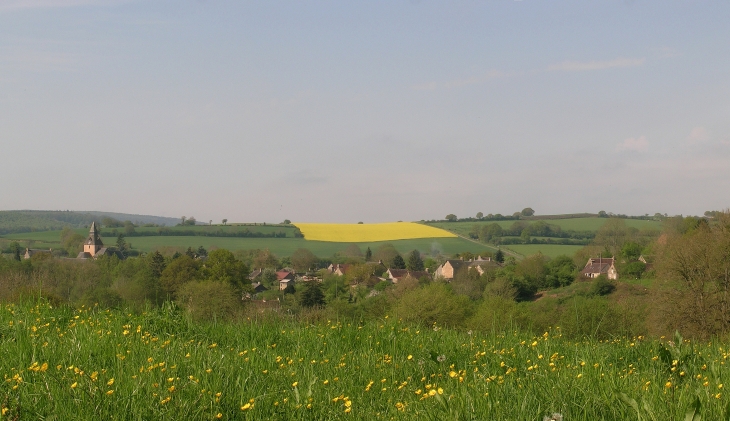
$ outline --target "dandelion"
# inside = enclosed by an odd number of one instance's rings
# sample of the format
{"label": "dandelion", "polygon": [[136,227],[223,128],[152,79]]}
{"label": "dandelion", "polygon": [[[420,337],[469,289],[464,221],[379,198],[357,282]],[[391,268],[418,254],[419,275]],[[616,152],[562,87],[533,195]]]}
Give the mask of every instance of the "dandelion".
{"label": "dandelion", "polygon": [[70,387],[73,389],[75,389],[77,387],[78,383],[77,382],[73,382],[75,383],[72,383]]}
{"label": "dandelion", "polygon": [[552,413],[552,414],[543,418],[543,421],[563,421],[563,417],[562,414],[558,413]]}
{"label": "dandelion", "polygon": [[437,361],[440,363],[445,361],[446,360],[446,356],[443,354],[442,354],[437,357]]}

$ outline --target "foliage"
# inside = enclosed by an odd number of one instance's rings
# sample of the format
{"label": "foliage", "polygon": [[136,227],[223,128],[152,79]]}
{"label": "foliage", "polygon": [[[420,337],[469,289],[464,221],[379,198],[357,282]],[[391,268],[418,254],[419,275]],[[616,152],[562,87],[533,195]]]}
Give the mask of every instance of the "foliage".
{"label": "foliage", "polygon": [[413,289],[405,293],[400,299],[393,310],[396,315],[406,321],[420,323],[429,326],[460,326],[470,314],[471,306],[467,297],[454,295],[444,283],[435,282],[423,287]]}
{"label": "foliage", "polygon": [[406,264],[406,269],[413,271],[425,271],[424,263],[422,259],[418,250],[413,250],[409,255]]}
{"label": "foliage", "polygon": [[241,298],[240,294],[230,283],[222,282],[209,282],[196,281],[183,284],[178,293],[179,298],[178,301],[195,320],[222,320],[232,318],[241,307]]}
{"label": "foliage", "polygon": [[677,232],[667,236],[666,242],[658,247],[659,254],[657,263],[658,271],[664,278],[673,283],[670,294],[676,312],[681,315],[679,328],[704,335],[712,335],[730,330],[730,261],[730,214],[726,213],[719,217],[717,222],[712,225],[698,224],[683,233]]}
{"label": "foliage", "polygon": [[319,258],[312,253],[309,249],[299,248],[292,254],[290,259],[294,269],[298,271],[304,271],[318,268]]}
{"label": "foliage", "polygon": [[622,278],[637,279],[641,278],[646,269],[646,264],[639,261],[635,261],[619,266],[619,273]]}
{"label": "foliage", "polygon": [[326,304],[325,297],[321,285],[317,282],[308,282],[304,290],[301,295],[300,304],[304,307],[321,307]]}
{"label": "foliage", "polygon": [[160,280],[160,284],[163,292],[169,295],[170,299],[176,299],[178,291],[183,285],[189,282],[201,279],[200,268],[200,262],[186,255],[183,256],[173,259],[161,273]]}
{"label": "foliage", "polygon": [[353,243],[352,243],[344,250],[342,254],[345,256],[349,257],[362,258],[363,254],[360,248],[357,244]]}
{"label": "foliage", "polygon": [[604,275],[599,275],[593,282],[591,291],[593,295],[602,296],[607,295],[613,292],[616,288],[615,284]]}
{"label": "foliage", "polygon": [[577,267],[571,258],[565,255],[561,255],[549,260],[546,265],[547,273],[545,279],[545,286],[555,288],[570,285],[577,276]]}
{"label": "foliage", "polygon": [[203,276],[210,281],[225,283],[229,285],[232,289],[241,293],[248,292],[251,286],[248,280],[249,268],[241,261],[236,259],[234,255],[230,251],[223,249],[211,251],[205,262]]}
{"label": "foliage", "polygon": [[406,264],[403,258],[400,254],[397,254],[393,259],[392,263],[390,267],[390,268],[395,269],[406,269]]}

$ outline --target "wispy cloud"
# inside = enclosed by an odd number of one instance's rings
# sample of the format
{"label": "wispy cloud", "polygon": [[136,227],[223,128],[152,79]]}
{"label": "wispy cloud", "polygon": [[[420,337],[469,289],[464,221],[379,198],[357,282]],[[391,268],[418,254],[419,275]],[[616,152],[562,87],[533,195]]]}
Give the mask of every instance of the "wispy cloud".
{"label": "wispy cloud", "polygon": [[645,136],[641,136],[637,138],[627,138],[622,142],[617,145],[616,150],[618,152],[628,151],[645,152],[648,150],[648,142]]}
{"label": "wispy cloud", "polygon": [[492,79],[505,76],[504,73],[497,70],[492,70],[486,74],[443,82],[431,82],[423,84],[413,85],[412,90],[429,91],[441,89],[454,89],[472,85],[476,85],[484,83]]}
{"label": "wispy cloud", "polygon": [[47,71],[70,70],[75,66],[79,59],[79,55],[70,53],[33,50],[20,50],[0,49],[0,65],[6,69],[11,68],[26,71]]}
{"label": "wispy cloud", "polygon": [[688,141],[693,144],[704,142],[710,139],[709,133],[704,127],[698,126],[693,128],[687,138]]}
{"label": "wispy cloud", "polygon": [[569,72],[583,71],[600,70],[612,68],[620,68],[642,66],[646,60],[645,58],[616,58],[618,59],[603,61],[590,61],[586,62],[572,61],[566,61],[548,66],[548,71],[571,71]]}
{"label": "wispy cloud", "polygon": [[92,5],[107,6],[131,1],[129,0],[2,0],[0,3],[0,12],[24,9],[60,8],[81,6],[88,5]]}

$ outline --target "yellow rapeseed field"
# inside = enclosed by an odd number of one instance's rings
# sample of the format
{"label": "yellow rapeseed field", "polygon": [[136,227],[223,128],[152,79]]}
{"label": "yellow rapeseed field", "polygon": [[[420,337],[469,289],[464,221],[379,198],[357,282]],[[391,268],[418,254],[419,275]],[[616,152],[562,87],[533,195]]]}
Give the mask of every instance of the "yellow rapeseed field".
{"label": "yellow rapeseed field", "polygon": [[423,238],[435,238],[456,237],[456,235],[445,230],[425,225],[409,222],[397,222],[393,223],[359,224],[309,223],[294,223],[301,230],[307,240],[335,242],[367,242],[401,240]]}

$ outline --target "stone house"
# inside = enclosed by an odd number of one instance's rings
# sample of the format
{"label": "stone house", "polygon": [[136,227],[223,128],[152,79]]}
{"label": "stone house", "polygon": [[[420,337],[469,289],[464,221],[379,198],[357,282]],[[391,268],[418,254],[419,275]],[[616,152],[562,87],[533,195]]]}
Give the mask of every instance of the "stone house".
{"label": "stone house", "polygon": [[614,280],[618,279],[618,273],[615,264],[615,258],[600,258],[590,258],[581,273],[583,277],[592,279],[602,275],[606,275],[608,279]]}

